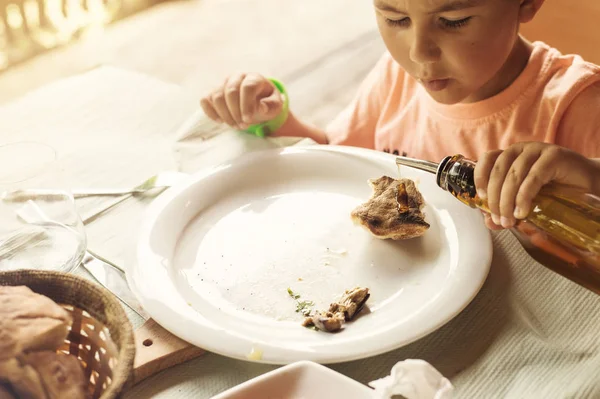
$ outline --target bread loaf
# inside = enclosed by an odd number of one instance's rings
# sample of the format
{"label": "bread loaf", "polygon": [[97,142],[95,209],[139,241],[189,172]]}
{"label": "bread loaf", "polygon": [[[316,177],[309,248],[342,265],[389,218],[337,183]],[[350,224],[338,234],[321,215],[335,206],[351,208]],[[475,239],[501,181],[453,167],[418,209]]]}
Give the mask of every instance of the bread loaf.
{"label": "bread loaf", "polygon": [[35,293],[25,286],[0,286],[0,399],[87,399],[87,381],[81,363],[76,357],[56,352],[67,336],[73,319],[67,311],[47,297]]}
{"label": "bread loaf", "polygon": [[60,354],[48,351],[41,352],[33,352],[26,355],[25,362],[36,370],[42,382],[48,399],[82,399],[87,397],[86,387],[87,383],[81,363],[76,357],[70,355]]}
{"label": "bread loaf", "polygon": [[6,390],[10,389],[16,394],[17,398],[24,399],[47,399],[46,393],[39,376],[35,369],[25,363],[21,359],[14,358],[0,362],[0,383],[6,387]]}
{"label": "bread loaf", "polygon": [[23,352],[43,350],[56,350],[64,341],[68,333],[68,329],[72,322],[71,316],[66,310],[45,296],[37,294],[24,286],[0,286],[0,342],[0,360],[11,358]]}

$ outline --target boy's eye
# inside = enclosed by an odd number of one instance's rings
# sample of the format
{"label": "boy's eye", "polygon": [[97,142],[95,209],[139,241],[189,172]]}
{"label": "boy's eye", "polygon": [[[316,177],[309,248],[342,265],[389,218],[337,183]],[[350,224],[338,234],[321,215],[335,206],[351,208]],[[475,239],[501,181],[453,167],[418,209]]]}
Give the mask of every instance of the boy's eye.
{"label": "boy's eye", "polygon": [[400,26],[404,27],[409,26],[410,22],[410,18],[406,17],[398,20],[397,20],[386,18],[385,17],[385,22],[390,26]]}
{"label": "boy's eye", "polygon": [[444,27],[452,29],[457,29],[462,27],[468,24],[472,17],[468,17],[458,20],[451,20],[443,18],[439,18]]}

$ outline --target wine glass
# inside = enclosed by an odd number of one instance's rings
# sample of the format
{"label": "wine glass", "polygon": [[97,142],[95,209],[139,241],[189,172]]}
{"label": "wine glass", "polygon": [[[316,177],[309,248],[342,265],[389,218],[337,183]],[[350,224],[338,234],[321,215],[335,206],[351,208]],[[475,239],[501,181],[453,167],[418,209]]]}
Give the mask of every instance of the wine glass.
{"label": "wine glass", "polygon": [[63,184],[63,173],[58,162],[56,152],[52,147],[44,143],[23,141],[0,145],[0,271],[23,269],[51,270],[69,272],[75,269],[81,261],[85,253],[87,241],[82,221],[76,209],[73,196]]}

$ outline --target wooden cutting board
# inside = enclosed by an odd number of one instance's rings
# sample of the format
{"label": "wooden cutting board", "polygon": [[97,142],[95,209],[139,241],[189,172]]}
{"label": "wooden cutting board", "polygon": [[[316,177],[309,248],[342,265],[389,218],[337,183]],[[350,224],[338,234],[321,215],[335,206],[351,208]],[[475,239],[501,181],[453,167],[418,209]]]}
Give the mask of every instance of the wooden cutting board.
{"label": "wooden cutting board", "polygon": [[142,326],[135,331],[134,335],[136,351],[134,363],[134,376],[133,385],[149,377],[173,366],[180,364],[204,354],[204,350],[189,343],[175,336],[163,328],[152,319],[148,319]]}

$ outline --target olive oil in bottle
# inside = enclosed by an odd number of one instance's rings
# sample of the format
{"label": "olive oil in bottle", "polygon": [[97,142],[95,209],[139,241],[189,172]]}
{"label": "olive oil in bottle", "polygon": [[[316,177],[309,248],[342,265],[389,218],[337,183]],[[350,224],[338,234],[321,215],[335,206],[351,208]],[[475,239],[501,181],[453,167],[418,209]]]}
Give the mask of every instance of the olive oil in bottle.
{"label": "olive oil in bottle", "polygon": [[[590,193],[560,185],[548,185],[543,188],[533,201],[532,210],[526,218],[518,221],[511,231],[518,239],[530,256],[543,265],[571,280],[595,292],[600,295],[600,198]],[[438,186],[447,191],[463,203],[473,208],[477,208],[489,213],[489,209],[486,201],[478,197],[474,181],[474,171],[476,163],[459,155],[446,157],[440,164],[403,157],[397,157],[397,164],[408,166],[435,173]]]}

